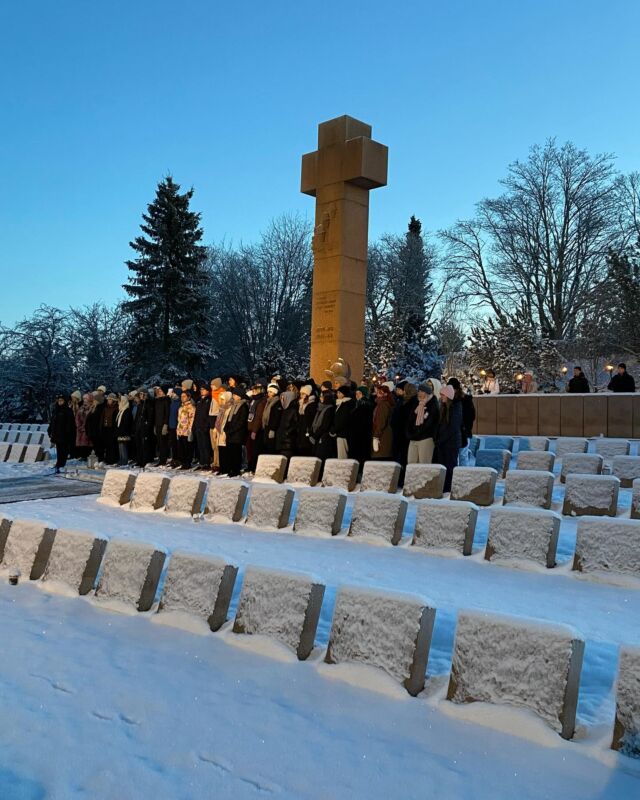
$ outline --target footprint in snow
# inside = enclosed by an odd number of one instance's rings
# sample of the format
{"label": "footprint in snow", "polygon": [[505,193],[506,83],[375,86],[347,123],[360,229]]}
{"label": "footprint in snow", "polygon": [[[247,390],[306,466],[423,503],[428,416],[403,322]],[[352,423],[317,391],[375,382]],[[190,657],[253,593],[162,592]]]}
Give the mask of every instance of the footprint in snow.
{"label": "footprint in snow", "polygon": [[229,776],[243,784],[252,787],[257,793],[273,794],[280,788],[266,782],[236,774],[231,766],[225,763],[213,756],[205,753],[201,753],[197,755],[200,760],[212,766],[215,770],[221,774]]}

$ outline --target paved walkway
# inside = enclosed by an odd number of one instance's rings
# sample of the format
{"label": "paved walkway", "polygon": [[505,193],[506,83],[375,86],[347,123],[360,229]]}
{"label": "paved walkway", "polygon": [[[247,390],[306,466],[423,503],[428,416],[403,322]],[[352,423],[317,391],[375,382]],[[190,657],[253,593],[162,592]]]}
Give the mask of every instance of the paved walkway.
{"label": "paved walkway", "polygon": [[61,476],[52,475],[48,476],[20,477],[0,479],[0,504],[4,504],[37,499],[49,499],[99,494],[102,485],[98,482],[83,480],[68,479]]}

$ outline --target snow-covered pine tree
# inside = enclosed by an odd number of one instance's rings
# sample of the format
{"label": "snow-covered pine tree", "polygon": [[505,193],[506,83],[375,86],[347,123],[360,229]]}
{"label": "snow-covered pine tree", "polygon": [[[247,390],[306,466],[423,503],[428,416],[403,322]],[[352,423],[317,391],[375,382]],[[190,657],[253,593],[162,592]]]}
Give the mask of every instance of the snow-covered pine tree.
{"label": "snow-covered pine tree", "polygon": [[129,244],[137,254],[137,259],[126,261],[131,276],[124,288],[131,299],[124,303],[124,309],[131,317],[128,351],[133,370],[141,380],[153,372],[171,380],[179,373],[192,372],[201,368],[213,351],[210,345],[208,275],[205,267],[206,248],[200,244],[203,235],[199,214],[190,210],[193,188],[180,194],[180,187],[170,175],[159,182],[154,200],[143,215],[142,234]]}

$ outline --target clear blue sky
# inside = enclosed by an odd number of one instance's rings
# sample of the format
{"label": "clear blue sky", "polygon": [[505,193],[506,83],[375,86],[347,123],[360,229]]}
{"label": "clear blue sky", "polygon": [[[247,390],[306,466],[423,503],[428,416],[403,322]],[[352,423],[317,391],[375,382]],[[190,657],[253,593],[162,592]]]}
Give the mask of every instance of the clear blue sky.
{"label": "clear blue sky", "polygon": [[345,112],[373,124],[375,138],[390,146],[389,185],[372,194],[370,235],[402,230],[413,212],[432,230],[472,213],[474,202],[495,192],[508,163],[552,135],[595,152],[614,152],[622,171],[639,170],[640,0],[425,0],[421,2],[266,0],[239,3],[210,0],[114,0],[110,2],[6,0],[0,8],[0,149],[4,190],[0,195],[0,322],[11,323],[43,302],[64,307],[101,299],[109,303],[121,298],[128,247],[158,181],[169,170],[183,186],[195,186],[194,208],[202,212],[206,241],[254,239],[273,216],[290,210],[313,214],[313,200],[298,193],[300,154],[315,149],[317,123]]}

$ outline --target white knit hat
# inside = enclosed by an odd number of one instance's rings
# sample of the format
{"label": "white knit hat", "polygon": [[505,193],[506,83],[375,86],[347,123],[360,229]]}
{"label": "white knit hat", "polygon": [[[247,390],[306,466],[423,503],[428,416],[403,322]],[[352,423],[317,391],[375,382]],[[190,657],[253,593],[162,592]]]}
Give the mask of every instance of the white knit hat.
{"label": "white knit hat", "polygon": [[382,384],[382,385],[387,387],[391,392],[393,392],[395,388],[393,381],[387,381]]}
{"label": "white knit hat", "polygon": [[300,394],[305,394],[309,396],[313,393],[313,388],[312,386],[307,384],[308,385],[304,385],[299,389]]}
{"label": "white knit hat", "polygon": [[274,383],[270,383],[267,388],[267,391],[272,390],[274,390],[276,394],[279,394],[279,389],[278,385]]}

